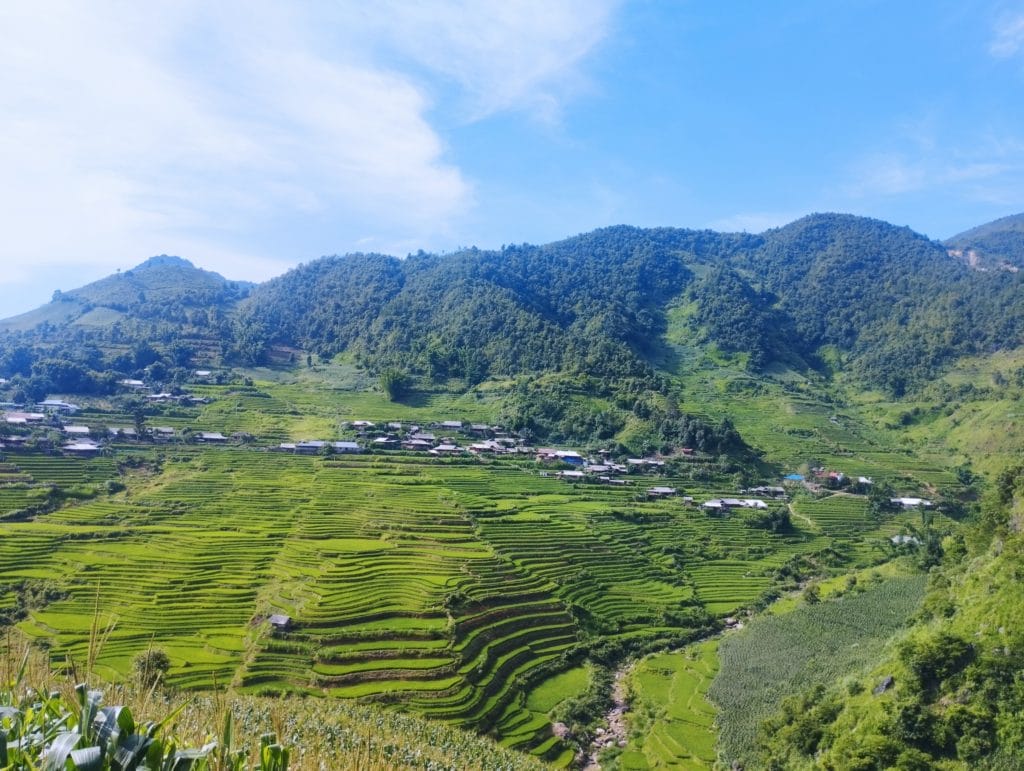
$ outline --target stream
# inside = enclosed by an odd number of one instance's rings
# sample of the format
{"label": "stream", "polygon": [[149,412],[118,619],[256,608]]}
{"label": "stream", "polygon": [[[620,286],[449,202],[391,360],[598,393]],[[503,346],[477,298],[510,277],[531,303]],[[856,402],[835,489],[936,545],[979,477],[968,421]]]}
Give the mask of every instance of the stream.
{"label": "stream", "polygon": [[613,707],[605,714],[606,728],[597,728],[597,734],[591,742],[582,771],[600,771],[599,755],[605,750],[617,745],[624,747],[627,741],[627,729],[625,713],[628,709],[628,702],[626,696],[626,675],[635,662],[621,666],[615,673],[612,694]]}

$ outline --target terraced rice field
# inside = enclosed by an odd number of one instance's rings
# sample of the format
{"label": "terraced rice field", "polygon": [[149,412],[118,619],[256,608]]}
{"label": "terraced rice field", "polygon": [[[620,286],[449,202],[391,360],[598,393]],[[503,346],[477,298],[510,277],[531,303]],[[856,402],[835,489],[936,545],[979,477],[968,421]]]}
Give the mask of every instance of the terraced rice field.
{"label": "terraced rice field", "polygon": [[[792,508],[796,521],[811,526],[829,538],[836,547],[843,550],[857,564],[864,565],[881,560],[891,551],[889,539],[910,527],[922,525],[920,512],[914,510],[885,514],[876,519],[870,515],[867,499],[841,492],[818,498],[802,497],[794,502]],[[932,517],[944,524],[950,524],[941,514],[933,512]]]}
{"label": "terraced rice field", "polygon": [[62,487],[100,482],[116,478],[118,473],[115,461],[110,457],[87,458],[77,458],[54,455],[19,453],[7,461],[6,466],[13,469],[28,482],[55,484]]}
{"label": "terraced rice field", "polygon": [[[650,480],[622,488],[567,484],[520,461],[445,460],[398,454],[324,458],[284,455],[253,448],[203,448],[167,445],[161,473],[126,477],[127,491],[66,506],[28,521],[0,523],[0,584],[49,578],[68,592],[67,598],[33,610],[20,627],[29,635],[50,641],[53,661],[84,661],[97,606],[105,640],[97,665],[110,678],[127,677],[135,654],[155,645],[171,657],[170,684],[195,690],[230,685],[244,692],[291,692],[394,703],[433,718],[501,736],[507,744],[564,765],[573,757],[526,695],[555,675],[580,665],[589,646],[600,640],[678,640],[692,633],[702,610],[724,615],[756,600],[771,584],[773,571],[795,555],[818,551],[838,537],[871,540],[871,522],[845,526],[842,514],[833,523],[824,504],[804,511],[811,523],[783,536],[749,528],[738,518],[711,518],[676,499],[648,501],[638,494]],[[0,471],[69,486],[116,476],[115,458],[85,460],[26,456]],[[700,497],[730,491],[729,481],[723,477],[686,491]],[[292,629],[273,633],[265,619],[277,612],[292,617]],[[663,483],[685,488],[686,480],[665,479]]]}
{"label": "terraced rice field", "polygon": [[102,483],[120,476],[115,463],[111,458],[82,459],[38,454],[19,453],[14,457],[0,462],[0,520],[16,516],[23,517],[27,512],[47,503],[55,487],[66,488]]}
{"label": "terraced rice field", "polygon": [[656,768],[674,768],[683,771],[703,771],[714,768],[717,755],[715,748],[717,733],[714,726],[716,711],[707,698],[707,692],[718,670],[717,652],[718,640],[709,640],[689,647],[680,652],[657,654],[641,661],[630,674],[630,689],[632,697],[629,744],[619,760],[619,768],[634,771]]}

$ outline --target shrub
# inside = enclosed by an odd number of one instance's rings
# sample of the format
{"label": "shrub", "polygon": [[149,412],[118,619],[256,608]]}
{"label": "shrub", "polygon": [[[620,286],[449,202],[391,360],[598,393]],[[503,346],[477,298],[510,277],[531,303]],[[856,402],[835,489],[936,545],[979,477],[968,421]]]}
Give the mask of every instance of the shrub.
{"label": "shrub", "polygon": [[170,667],[170,659],[167,653],[161,649],[155,648],[146,651],[137,655],[133,663],[133,668],[140,683],[145,687],[149,687],[162,681]]}
{"label": "shrub", "polygon": [[972,660],[974,653],[973,646],[965,640],[949,633],[943,632],[927,638],[908,641],[902,645],[899,652],[900,658],[915,676],[920,686],[927,689],[934,688],[957,673]]}

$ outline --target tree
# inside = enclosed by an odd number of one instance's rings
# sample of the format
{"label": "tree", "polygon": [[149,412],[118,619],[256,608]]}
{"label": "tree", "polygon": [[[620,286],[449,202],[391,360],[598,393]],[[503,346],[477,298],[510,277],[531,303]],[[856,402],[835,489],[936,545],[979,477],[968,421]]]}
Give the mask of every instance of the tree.
{"label": "tree", "polygon": [[132,351],[133,363],[136,369],[141,370],[160,360],[160,354],[152,346],[145,342],[139,342]]}
{"label": "tree", "polygon": [[145,406],[143,401],[137,397],[124,400],[123,407],[124,412],[131,415],[133,419],[134,426],[138,436],[141,438],[145,431],[145,423],[146,419]]}
{"label": "tree", "polygon": [[404,374],[396,369],[388,369],[380,374],[380,384],[390,401],[397,401],[406,394],[408,387],[408,379]]}
{"label": "tree", "polygon": [[173,364],[178,367],[187,367],[195,353],[194,347],[181,341],[176,341],[170,345],[169,353]]}
{"label": "tree", "polygon": [[151,687],[162,682],[170,666],[170,658],[164,650],[157,648],[151,648],[135,656],[133,664],[133,669],[141,685],[145,687]]}
{"label": "tree", "polygon": [[872,516],[879,517],[883,515],[892,513],[899,509],[898,504],[893,504],[892,499],[895,495],[895,490],[888,482],[873,484],[869,493],[869,510]]}

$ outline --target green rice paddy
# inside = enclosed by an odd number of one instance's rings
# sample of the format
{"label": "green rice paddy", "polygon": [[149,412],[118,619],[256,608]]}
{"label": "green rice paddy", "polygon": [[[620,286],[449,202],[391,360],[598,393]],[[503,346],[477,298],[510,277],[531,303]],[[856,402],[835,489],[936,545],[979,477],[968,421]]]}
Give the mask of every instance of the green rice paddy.
{"label": "green rice paddy", "polygon": [[[260,381],[254,386],[196,386],[209,405],[149,407],[146,424],[176,428],[176,440],[149,448],[126,441],[92,460],[15,452],[0,461],[0,609],[14,606],[16,587],[27,581],[52,581],[67,596],[30,610],[20,629],[47,646],[56,666],[84,661],[97,622],[103,643],[96,669],[111,680],[128,678],[135,655],[155,645],[171,658],[170,686],[198,690],[229,687],[240,693],[315,695],[383,704],[484,733],[561,766],[572,761],[573,749],[552,735],[550,716],[560,702],[587,689],[587,653],[594,645],[641,642],[649,649],[691,639],[707,614],[722,617],[754,604],[777,584],[776,571],[795,558],[832,548],[847,559],[835,572],[887,559],[887,538],[916,519],[909,513],[873,520],[862,496],[798,496],[792,503],[793,529],[780,535],[749,527],[740,516],[711,517],[677,497],[650,501],[641,492],[651,484],[670,485],[697,499],[737,494],[737,481],[712,461],[702,461],[702,479],[634,476],[625,487],[565,483],[521,459],[432,458],[400,453],[313,457],[274,453],[265,447],[284,440],[345,436],[347,420],[496,420],[500,387],[472,395],[432,394],[399,406],[340,379],[312,390],[302,377],[293,382]],[[812,456],[849,474],[946,483],[953,476],[936,461],[887,448],[876,432],[778,384],[755,396],[728,382],[694,375],[687,387],[694,402],[685,409],[714,417],[730,413],[749,442],[767,450],[770,458],[794,469]],[[635,693],[664,721],[621,754],[622,767],[705,767],[714,745],[703,695],[713,671],[713,654],[702,647],[644,660],[634,678]],[[257,446],[204,447],[181,441],[187,430],[255,433]],[[96,404],[81,415],[83,424],[132,425],[132,417]],[[48,501],[52,488],[92,492],[34,515],[25,511]],[[267,620],[272,613],[291,616],[292,629],[274,633]],[[108,496],[104,483],[116,479],[127,488]]]}
{"label": "green rice paddy", "polygon": [[717,735],[715,728],[716,711],[707,699],[707,691],[718,670],[717,638],[689,646],[680,652],[658,654],[644,659],[630,673],[631,708],[629,745],[618,759],[618,767],[624,770],[637,771],[656,768],[676,768],[685,771],[701,771],[714,768],[717,757],[715,746]]}
{"label": "green rice paddy", "polygon": [[[171,655],[170,685],[193,690],[233,685],[240,692],[318,694],[398,704],[419,714],[502,736],[508,745],[567,763],[572,754],[551,735],[543,687],[573,689],[552,676],[579,670],[581,643],[640,634],[669,642],[691,632],[693,609],[724,615],[755,601],[772,583],[772,572],[794,555],[817,551],[839,537],[871,543],[871,527],[857,507],[802,507],[814,525],[781,536],[749,528],[737,518],[712,518],[678,500],[639,500],[634,486],[569,485],[520,461],[439,460],[408,455],[305,457],[245,448],[169,447],[159,472],[125,477],[127,491],[67,505],[28,521],[0,523],[0,579],[5,585],[44,577],[63,587],[69,596],[32,611],[20,628],[50,645],[53,661],[85,659],[96,608],[106,638],[96,666],[113,679],[128,677],[134,656],[153,645]],[[25,455],[8,462],[7,473],[65,484],[83,484],[118,475],[114,459],[81,460]],[[295,628],[274,634],[265,619],[275,612],[291,616]],[[725,484],[720,480],[689,493],[708,495]]]}

